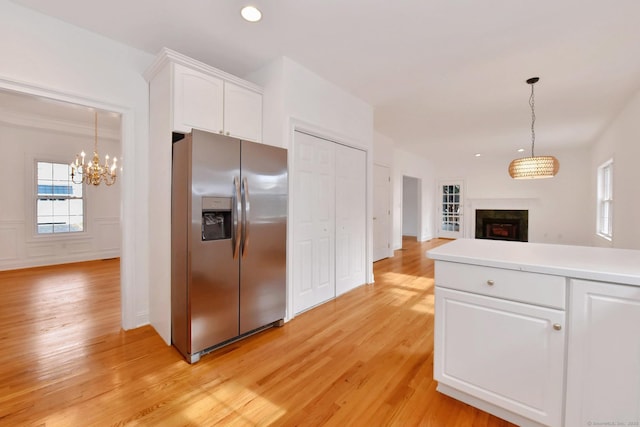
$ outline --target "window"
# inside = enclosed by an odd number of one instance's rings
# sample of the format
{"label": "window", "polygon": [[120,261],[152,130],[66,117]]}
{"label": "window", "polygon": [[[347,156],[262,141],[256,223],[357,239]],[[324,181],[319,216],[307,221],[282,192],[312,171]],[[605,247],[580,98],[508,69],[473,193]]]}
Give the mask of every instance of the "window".
{"label": "window", "polygon": [[83,188],[82,184],[76,184],[71,181],[70,172],[70,166],[66,164],[37,161],[36,212],[37,234],[41,235],[52,234],[82,232],[84,228],[84,209]]}
{"label": "window", "polygon": [[597,234],[609,240],[612,240],[613,224],[613,160],[610,159],[598,168],[597,185]]}

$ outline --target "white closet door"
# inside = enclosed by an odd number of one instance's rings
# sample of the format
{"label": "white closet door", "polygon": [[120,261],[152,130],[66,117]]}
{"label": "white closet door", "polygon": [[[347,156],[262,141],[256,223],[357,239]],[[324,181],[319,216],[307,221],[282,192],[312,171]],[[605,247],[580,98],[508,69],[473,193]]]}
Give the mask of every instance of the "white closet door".
{"label": "white closet door", "polygon": [[336,294],[339,295],[365,283],[366,279],[365,271],[366,257],[366,155],[364,151],[337,144],[335,144],[336,154]]}
{"label": "white closet door", "polygon": [[296,131],[294,136],[293,211],[293,263],[292,267],[293,281],[293,299],[294,313],[298,313],[335,297],[335,143]]}

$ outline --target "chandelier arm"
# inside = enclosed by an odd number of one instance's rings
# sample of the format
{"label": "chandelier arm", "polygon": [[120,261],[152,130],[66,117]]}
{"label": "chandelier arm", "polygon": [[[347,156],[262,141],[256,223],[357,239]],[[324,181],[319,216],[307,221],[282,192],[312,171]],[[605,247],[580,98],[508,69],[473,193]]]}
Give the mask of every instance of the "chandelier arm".
{"label": "chandelier arm", "polygon": [[[104,165],[101,166],[98,151],[98,110],[94,110],[94,153],[89,162],[85,165],[85,155],[84,150],[80,155],[76,155],[76,159],[70,164],[71,170],[71,181],[75,184],[85,183],[97,186],[102,182],[109,186],[115,183],[117,175],[116,170],[116,164],[117,158],[114,157],[110,164],[108,155],[105,156]],[[79,161],[81,155],[83,161]]]}

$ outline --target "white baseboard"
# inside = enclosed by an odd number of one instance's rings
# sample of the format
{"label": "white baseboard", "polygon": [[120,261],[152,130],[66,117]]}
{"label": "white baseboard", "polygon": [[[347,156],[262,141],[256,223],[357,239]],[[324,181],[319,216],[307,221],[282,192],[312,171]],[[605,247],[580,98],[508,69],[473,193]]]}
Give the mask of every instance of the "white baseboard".
{"label": "white baseboard", "polygon": [[61,256],[49,257],[51,256],[22,258],[0,261],[0,271],[13,270],[20,269],[72,263],[114,258],[120,257],[120,250],[111,250],[102,252],[85,254],[87,253],[67,254]]}

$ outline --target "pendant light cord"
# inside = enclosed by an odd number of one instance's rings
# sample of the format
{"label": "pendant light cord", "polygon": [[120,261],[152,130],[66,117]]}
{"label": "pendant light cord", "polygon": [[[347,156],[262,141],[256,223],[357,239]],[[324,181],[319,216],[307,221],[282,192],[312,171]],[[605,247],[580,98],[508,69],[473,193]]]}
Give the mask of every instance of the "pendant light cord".
{"label": "pendant light cord", "polygon": [[532,138],[531,157],[535,157],[534,155],[535,135],[535,131],[534,126],[536,118],[535,114],[535,110],[534,85],[536,83],[532,83],[531,86],[531,93],[529,101],[529,104],[531,108],[532,116],[531,130]]}

